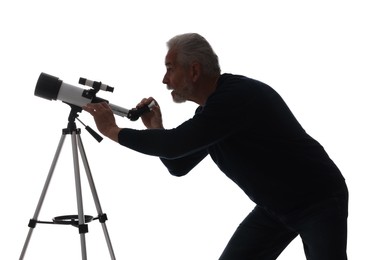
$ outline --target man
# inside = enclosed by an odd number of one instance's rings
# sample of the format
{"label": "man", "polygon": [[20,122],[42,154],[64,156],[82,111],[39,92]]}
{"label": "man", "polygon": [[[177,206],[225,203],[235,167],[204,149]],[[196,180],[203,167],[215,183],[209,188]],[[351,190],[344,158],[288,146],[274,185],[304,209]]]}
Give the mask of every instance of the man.
{"label": "man", "polygon": [[[122,145],[142,153],[159,157],[170,173],[176,176],[184,176],[209,154],[219,168],[245,192],[256,205],[253,210],[240,225],[226,247],[220,259],[227,260],[276,259],[288,244],[299,234],[303,242],[306,258],[312,260],[346,260],[348,194],[346,183],[339,170],[319,143],[306,133],[280,96],[269,86],[261,82],[239,75],[221,74],[217,56],[207,41],[201,35],[190,33],[176,36],[168,42],[168,51],[165,60],[167,70],[162,82],[170,89],[174,102],[193,101],[199,105],[194,116],[174,129],[164,129],[160,107],[157,103],[150,112],[141,117],[144,124],[148,129],[144,131],[118,127],[107,103],[89,104],[83,108],[94,116],[97,127],[101,133]],[[142,99],[138,107],[149,104],[154,98]]]}

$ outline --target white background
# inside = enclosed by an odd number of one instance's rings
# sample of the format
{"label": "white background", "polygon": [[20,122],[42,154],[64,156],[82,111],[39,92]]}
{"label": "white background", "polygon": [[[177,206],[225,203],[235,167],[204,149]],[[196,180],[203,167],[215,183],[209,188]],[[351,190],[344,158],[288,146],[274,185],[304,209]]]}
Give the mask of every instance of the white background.
{"label": "white background", "polygon": [[[143,97],[154,96],[162,107],[165,126],[171,128],[192,116],[196,106],[190,103],[179,105],[172,102],[170,94],[161,82],[164,71],[165,42],[174,35],[187,32],[198,32],[208,39],[218,54],[223,72],[240,73],[267,83],[281,94],[308,133],[321,142],[346,177],[350,192],[350,203],[348,253],[350,259],[369,259],[369,172],[369,96],[370,42],[369,37],[370,11],[366,1],[177,1],[151,0],[133,1],[39,1],[5,0],[0,3],[0,15],[1,149],[0,201],[1,205],[0,259],[18,259],[28,231],[27,222],[33,215],[62,131],[66,127],[69,107],[59,101],[50,101],[34,96],[34,89],[40,72],[46,72],[78,87],[78,77],[86,77],[115,87],[114,93],[99,94],[114,104],[129,108],[134,107]],[[158,159],[133,152],[106,139],[99,144],[82,128],[82,137],[103,210],[108,216],[107,225],[117,259],[191,259],[196,260],[217,259],[237,226],[255,205],[207,159],[186,177],[178,178],[169,175]],[[25,259],[81,259],[79,237],[76,227],[39,224],[35,228]],[[68,135],[41,211],[39,219],[49,220],[57,215],[77,214],[70,140]],[[86,236],[88,259],[110,259],[99,222],[89,223],[89,232]],[[299,237],[282,254],[279,259],[305,259]],[[81,163],[85,213],[94,216],[96,212]],[[143,128],[140,122],[131,122],[125,118],[116,118],[121,127]],[[84,112],[79,117],[85,124],[95,127],[91,117]]]}

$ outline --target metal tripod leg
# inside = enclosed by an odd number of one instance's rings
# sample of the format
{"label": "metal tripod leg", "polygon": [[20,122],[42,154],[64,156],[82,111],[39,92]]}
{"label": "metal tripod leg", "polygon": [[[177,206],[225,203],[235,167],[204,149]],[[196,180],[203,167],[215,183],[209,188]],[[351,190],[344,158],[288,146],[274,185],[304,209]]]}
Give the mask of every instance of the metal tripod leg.
{"label": "metal tripod leg", "polygon": [[78,213],[79,225],[78,225],[80,236],[81,248],[82,258],[83,260],[87,260],[86,244],[85,235],[85,234],[88,230],[87,231],[87,226],[85,223],[85,218],[83,208],[82,196],[81,185],[81,181],[79,167],[79,163],[77,141],[77,137],[76,131],[73,131],[71,135],[72,145],[73,160],[74,166],[75,179],[76,191],[77,201]]}
{"label": "metal tripod leg", "polygon": [[97,192],[91,172],[86,155],[80,135],[77,135],[77,141],[81,156],[83,162],[87,177],[90,187],[95,204],[96,208],[103,231],[109,251],[112,260],[116,260],[112,245],[107,228],[105,222],[107,220],[106,216],[103,212],[102,209]]}
{"label": "metal tripod leg", "polygon": [[[88,228],[85,222],[85,217],[83,209],[83,204],[79,163],[78,151],[79,149],[85,169],[87,177],[94,200],[97,211],[99,215],[99,220],[102,225],[103,230],[110,254],[112,260],[116,260],[105,222],[107,219],[105,214],[103,213],[89,166],[80,135],[78,131],[74,130],[70,132],[71,136],[74,170],[76,191],[78,214],[78,225],[80,236],[82,260],[87,260],[85,233],[88,233]],[[29,226],[30,228],[19,259],[23,260],[32,235],[33,230],[38,222],[38,217],[43,203],[56,165],[65,139],[65,131],[60,140],[51,166],[42,192],[33,217],[30,221]]]}
{"label": "metal tripod leg", "polygon": [[62,134],[53,160],[50,169],[44,186],[40,197],[34,214],[32,219],[30,221],[28,226],[30,227],[26,240],[24,245],[19,260],[23,260],[24,257],[31,238],[33,231],[36,225],[39,214],[43,203],[54,171],[60,154],[61,149],[62,149],[65,138],[65,134]]}

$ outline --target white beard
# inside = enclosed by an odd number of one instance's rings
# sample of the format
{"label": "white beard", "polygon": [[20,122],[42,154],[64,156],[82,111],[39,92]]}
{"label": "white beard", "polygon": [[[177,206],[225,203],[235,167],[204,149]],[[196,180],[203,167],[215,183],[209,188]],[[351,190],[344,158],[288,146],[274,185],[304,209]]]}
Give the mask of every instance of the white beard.
{"label": "white beard", "polygon": [[168,85],[167,84],[167,89],[172,91],[171,93],[173,101],[176,103],[183,103],[187,101],[191,95],[193,91],[193,85],[186,80],[184,78],[183,84],[182,93],[179,93],[174,90]]}
{"label": "white beard", "polygon": [[171,92],[171,93],[173,101],[176,103],[183,103],[187,101],[187,99],[183,96],[174,91]]}

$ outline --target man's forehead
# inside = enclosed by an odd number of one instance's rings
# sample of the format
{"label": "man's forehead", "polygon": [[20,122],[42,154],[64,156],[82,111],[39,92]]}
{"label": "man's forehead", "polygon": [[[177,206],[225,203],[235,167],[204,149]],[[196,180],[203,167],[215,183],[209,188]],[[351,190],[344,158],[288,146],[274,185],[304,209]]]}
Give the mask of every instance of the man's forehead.
{"label": "man's forehead", "polygon": [[165,64],[166,66],[173,65],[175,64],[176,58],[176,54],[175,50],[171,50],[171,48],[167,53],[166,57],[165,58]]}

